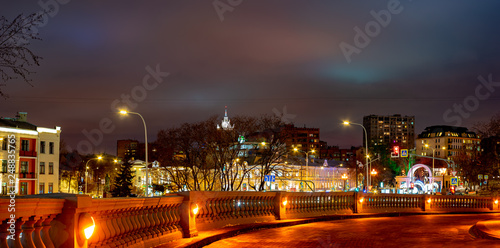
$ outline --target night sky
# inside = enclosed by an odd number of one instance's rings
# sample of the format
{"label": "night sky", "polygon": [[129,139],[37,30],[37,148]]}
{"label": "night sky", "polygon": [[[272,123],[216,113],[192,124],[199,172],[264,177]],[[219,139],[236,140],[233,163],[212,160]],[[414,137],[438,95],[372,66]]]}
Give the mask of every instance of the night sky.
{"label": "night sky", "polygon": [[[362,129],[356,126],[346,127],[340,124],[343,119],[361,123],[363,116],[371,114],[387,115],[398,114],[416,116],[416,134],[431,125],[459,125],[471,128],[478,121],[486,121],[500,109],[500,78],[500,1],[433,0],[385,1],[222,0],[218,1],[62,1],[39,31],[42,41],[33,41],[30,48],[43,59],[32,78],[33,87],[20,80],[9,81],[3,89],[10,97],[0,101],[0,116],[13,118],[18,111],[28,112],[28,122],[45,127],[62,126],[62,139],[73,149],[90,143],[84,132],[92,133],[94,139],[99,139],[97,130],[103,134],[102,139],[80,151],[116,153],[116,139],[144,139],[144,130],[139,116],[121,117],[110,106],[126,105],[121,96],[130,96],[129,110],[141,113],[146,120],[149,140],[155,140],[158,130],[177,126],[185,122],[203,121],[212,115],[224,115],[224,106],[228,106],[229,116],[283,113],[285,106],[288,114],[285,118],[299,126],[320,128],[322,140],[341,148],[362,145]],[[11,20],[20,13],[27,14],[43,10],[37,1],[4,1],[0,1],[0,14]],[[461,114],[453,106],[466,104]]]}

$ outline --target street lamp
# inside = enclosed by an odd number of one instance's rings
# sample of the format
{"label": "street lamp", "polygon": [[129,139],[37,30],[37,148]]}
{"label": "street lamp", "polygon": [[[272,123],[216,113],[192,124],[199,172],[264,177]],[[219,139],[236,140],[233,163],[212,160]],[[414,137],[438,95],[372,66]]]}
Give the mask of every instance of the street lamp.
{"label": "street lamp", "polygon": [[375,176],[376,176],[378,172],[374,169],[372,169],[370,173],[370,175],[374,177]]}
{"label": "street lamp", "polygon": [[[434,162],[435,152],[435,148],[431,148],[432,150],[432,169],[431,182],[432,192],[434,192]],[[423,145],[427,148],[429,148],[429,145],[427,144]],[[444,150],[447,148],[443,146],[442,149]]]}
{"label": "street lamp", "polygon": [[145,157],[146,173],[145,178],[146,176],[146,197],[150,196],[149,195],[149,190],[148,171],[148,148],[147,133],[147,129],[145,121],[143,117],[139,113],[135,112],[129,112],[125,110],[120,110],[120,112],[119,113],[123,115],[132,114],[138,115],[141,119],[143,123],[144,127],[145,135]]}
{"label": "street lamp", "polygon": [[368,141],[367,143],[368,139],[366,128],[362,125],[357,123],[347,122],[349,121],[344,121],[343,124],[346,125],[351,125],[349,124],[361,126],[363,128],[365,135],[365,145],[366,153],[365,151],[366,162],[365,167],[366,165],[366,187],[368,190],[368,178],[369,174],[368,161]]}
{"label": "street lamp", "polygon": [[87,161],[85,167],[86,168],[85,173],[85,194],[87,194],[87,190],[88,178],[88,163],[92,160],[101,160],[102,158],[102,156],[100,156],[96,158],[92,158]]}
{"label": "street lamp", "polygon": [[[305,176],[307,181],[308,175],[308,159],[309,153],[315,153],[315,150],[314,149],[310,151],[305,152],[305,151],[298,150],[298,149],[296,146],[293,150],[296,152],[301,152],[305,153],[306,167],[306,174]],[[303,179],[302,178],[302,171],[301,174],[301,183]]]}

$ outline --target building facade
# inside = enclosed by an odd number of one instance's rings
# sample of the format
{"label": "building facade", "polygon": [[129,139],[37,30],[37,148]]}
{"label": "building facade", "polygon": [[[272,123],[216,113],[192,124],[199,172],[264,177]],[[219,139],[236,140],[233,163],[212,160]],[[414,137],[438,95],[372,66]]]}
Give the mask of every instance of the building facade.
{"label": "building facade", "polygon": [[441,125],[439,126],[434,126],[426,127],[422,133],[418,135],[417,139],[416,154],[426,156],[433,156],[438,158],[449,159],[453,156],[458,155],[458,153],[465,151],[469,156],[473,149],[480,149],[480,139],[476,133],[470,131],[464,127],[458,127]]}
{"label": "building facade", "polygon": [[[55,193],[59,192],[59,163],[60,137],[61,127],[49,128],[39,127],[27,122],[27,113],[23,112],[19,112],[15,118],[0,118],[0,140],[2,143],[0,151],[0,158],[2,165],[0,181],[1,186],[0,194],[10,194],[14,188],[17,195],[25,195]],[[13,154],[16,162],[14,170],[9,162],[12,157]],[[15,183],[10,183],[13,175],[15,179]]]}
{"label": "building facade", "polygon": [[294,148],[296,148],[301,151],[306,152],[310,152],[314,150],[316,152],[308,154],[313,157],[319,157],[320,143],[320,132],[319,128],[296,127],[292,124],[288,124],[283,127],[282,132],[285,132],[287,136],[286,143],[287,149],[292,152]]}
{"label": "building facade", "polygon": [[121,159],[123,159],[127,157],[132,160],[137,159],[138,154],[139,156],[139,151],[140,147],[139,146],[139,142],[136,140],[127,139],[129,140],[117,140],[117,157]]}
{"label": "building facade", "polygon": [[[386,146],[391,146],[396,145],[403,149],[415,149],[415,135],[414,131],[415,123],[415,116],[401,116],[399,113],[391,116],[374,115],[364,116],[363,121],[363,125],[366,129],[368,137],[368,146],[372,147],[381,145]],[[365,137],[363,131],[363,138]]]}

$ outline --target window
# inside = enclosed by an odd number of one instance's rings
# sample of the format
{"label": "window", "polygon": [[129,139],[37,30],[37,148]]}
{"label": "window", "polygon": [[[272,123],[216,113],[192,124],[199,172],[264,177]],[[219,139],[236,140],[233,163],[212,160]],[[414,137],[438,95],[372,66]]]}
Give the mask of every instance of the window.
{"label": "window", "polygon": [[48,186],[48,193],[53,193],[53,183],[49,183]]}
{"label": "window", "polygon": [[7,150],[8,146],[7,140],[8,142],[7,137],[3,137],[5,138],[2,138],[2,150]]}
{"label": "window", "polygon": [[54,142],[49,142],[49,154],[54,154]]}
{"label": "window", "polygon": [[40,162],[40,166],[39,173],[41,174],[45,174],[45,162]]}
{"label": "window", "polygon": [[26,161],[21,161],[21,173],[28,173],[28,162]]}
{"label": "window", "polygon": [[45,192],[45,184],[44,183],[40,183],[39,186],[39,194],[44,194]]}
{"label": "window", "polygon": [[40,141],[40,153],[43,153],[44,155],[45,151],[45,141]]}
{"label": "window", "polygon": [[7,190],[7,184],[8,183],[4,182],[2,184],[2,194],[4,194],[4,195],[8,193]]}
{"label": "window", "polygon": [[28,183],[26,182],[21,182],[20,185],[21,189],[20,191],[20,195],[27,195],[28,191],[27,193],[28,189]]}
{"label": "window", "polygon": [[4,173],[7,173],[7,160],[2,160],[2,171],[0,172]]}
{"label": "window", "polygon": [[21,150],[24,151],[29,151],[29,140],[21,140]]}
{"label": "window", "polygon": [[53,174],[54,173],[53,162],[49,162],[49,170],[48,174]]}

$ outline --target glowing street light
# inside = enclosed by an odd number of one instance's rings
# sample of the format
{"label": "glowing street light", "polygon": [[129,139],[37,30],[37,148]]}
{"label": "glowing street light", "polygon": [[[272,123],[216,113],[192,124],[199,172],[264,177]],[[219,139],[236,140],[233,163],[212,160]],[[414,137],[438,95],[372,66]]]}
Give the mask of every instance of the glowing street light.
{"label": "glowing street light", "polygon": [[[307,151],[302,151],[300,150],[296,147],[295,146],[293,150],[296,152],[300,152],[305,153],[306,167],[306,174],[305,176],[307,181],[308,175],[308,161],[309,153],[315,153],[315,150],[314,149],[306,152]],[[301,182],[302,180],[302,172],[301,174]]]}
{"label": "glowing street light", "polygon": [[127,110],[120,110],[119,113],[123,115],[132,114],[138,115],[141,119],[143,123],[144,127],[145,135],[145,159],[146,173],[145,178],[146,176],[146,195],[148,198],[149,194],[149,190],[148,171],[148,148],[147,133],[147,129],[145,121],[143,117],[139,113],[126,111]]}
{"label": "glowing street light", "polygon": [[366,165],[365,163],[366,171],[366,187],[368,190],[368,183],[369,185],[368,178],[369,174],[368,161],[369,157],[368,152],[368,141],[367,143],[368,138],[366,129],[362,124],[354,123],[346,121],[344,121],[343,124],[346,125],[355,125],[360,126],[363,128],[365,135],[365,145]]}
{"label": "glowing street light", "polygon": [[87,194],[88,177],[88,163],[92,160],[101,160],[102,158],[102,156],[98,156],[97,158],[92,158],[87,161],[85,167],[85,194]]}

